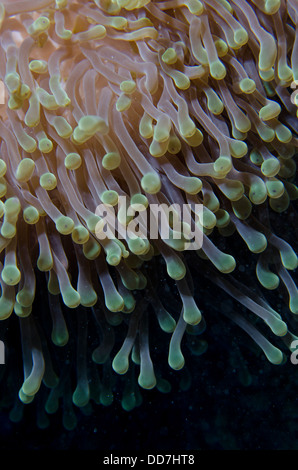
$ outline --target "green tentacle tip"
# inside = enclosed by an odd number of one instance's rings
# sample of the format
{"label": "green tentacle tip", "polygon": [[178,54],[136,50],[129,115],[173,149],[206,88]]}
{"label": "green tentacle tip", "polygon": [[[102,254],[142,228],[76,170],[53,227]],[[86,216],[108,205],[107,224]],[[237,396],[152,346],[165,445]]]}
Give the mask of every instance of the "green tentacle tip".
{"label": "green tentacle tip", "polygon": [[21,273],[19,269],[14,265],[8,265],[3,268],[1,275],[2,278],[5,283],[10,286],[13,286],[18,284],[21,278]]}
{"label": "green tentacle tip", "polygon": [[84,291],[80,293],[81,299],[81,305],[85,307],[91,307],[95,305],[98,299],[98,297],[94,289],[91,286],[87,289],[86,287]]}
{"label": "green tentacle tip", "polygon": [[10,300],[3,295],[0,298],[0,320],[4,320],[8,318],[12,313],[14,308],[14,301]]}
{"label": "green tentacle tip", "polygon": [[289,305],[290,311],[295,314],[298,314],[298,293],[296,289],[295,294],[290,296]]}
{"label": "green tentacle tip", "polygon": [[36,396],[34,395],[38,392],[40,385],[40,379],[37,377],[32,377],[30,374],[29,376],[24,382],[22,386],[22,391],[26,396],[31,397]]}
{"label": "green tentacle tip", "polygon": [[123,310],[124,306],[124,301],[122,297],[119,293],[115,292],[117,293],[107,295],[105,300],[105,304],[109,311],[110,310],[112,312],[119,312]]}
{"label": "green tentacle tip", "polygon": [[106,390],[105,390],[100,393],[100,403],[104,406],[110,406],[113,402],[114,398],[112,393],[110,391]]}
{"label": "green tentacle tip", "polygon": [[186,274],[186,269],[185,265],[182,260],[179,259],[181,258],[174,258],[176,259],[172,259],[167,262],[167,272],[170,277],[175,280],[180,280],[184,278]]}
{"label": "green tentacle tip", "polygon": [[256,182],[251,185],[249,192],[249,199],[250,199],[252,203],[257,205],[261,204],[266,200],[267,196],[267,192],[266,185],[263,184],[263,182]]}
{"label": "green tentacle tip", "polygon": [[272,199],[280,198],[284,193],[285,188],[282,182],[278,180],[271,180],[266,182],[266,186],[269,197],[274,198]]}
{"label": "green tentacle tip", "polygon": [[240,47],[248,42],[248,35],[247,31],[243,28],[238,28],[234,33],[234,40]]}
{"label": "green tentacle tip", "polygon": [[38,145],[39,150],[43,153],[50,153],[53,149],[53,142],[49,139],[47,137],[43,137],[45,138],[40,139]]}
{"label": "green tentacle tip", "polygon": [[48,69],[48,65],[46,61],[42,60],[31,60],[29,64],[29,68],[31,72],[42,74],[47,73]]}
{"label": "green tentacle tip", "polygon": [[250,153],[249,157],[252,163],[258,166],[260,166],[264,161],[262,156],[258,150],[257,149],[253,149]]}
{"label": "green tentacle tip", "polygon": [[142,177],[141,183],[142,189],[146,192],[150,194],[155,194],[159,192],[161,188],[161,183],[160,179],[159,174],[151,172],[153,173],[148,173]]}
{"label": "green tentacle tip", "polygon": [[276,274],[272,272],[266,267],[259,263],[258,262],[256,269],[256,274],[259,281],[263,287],[269,290],[273,290],[277,288],[278,287],[280,282],[279,278]]}
{"label": "green tentacle tip", "polygon": [[156,386],[156,378],[152,369],[149,370],[141,371],[141,372],[138,378],[138,382],[141,388],[149,390]]}
{"label": "green tentacle tip", "polygon": [[59,136],[66,139],[70,137],[73,131],[73,129],[66,119],[64,117],[60,116],[56,116],[53,120],[53,124]]}
{"label": "green tentacle tip", "polygon": [[55,272],[52,269],[49,273],[48,281],[47,286],[49,292],[54,295],[59,295],[60,293],[60,288],[58,279]]}
{"label": "green tentacle tip", "polygon": [[96,259],[99,255],[101,251],[101,245],[94,240],[93,238],[89,238],[87,242],[83,244],[83,252],[86,258],[90,260],[92,260]]}
{"label": "green tentacle tip", "polygon": [[215,172],[221,175],[225,175],[230,171],[232,167],[232,163],[230,158],[228,157],[221,156],[215,161],[213,165]]}
{"label": "green tentacle tip", "polygon": [[160,378],[157,381],[157,387],[158,391],[165,394],[166,393],[170,393],[172,389],[170,382],[168,382],[168,380]]}
{"label": "green tentacle tip", "polygon": [[66,235],[71,234],[74,228],[74,222],[70,217],[64,216],[60,216],[56,222],[56,228],[59,233],[63,235]]}
{"label": "green tentacle tip", "polygon": [[276,102],[275,101],[271,101],[271,102],[260,109],[259,114],[260,119],[264,120],[262,121],[267,121],[272,119],[276,117],[280,114],[281,110],[281,109],[280,105]]}
{"label": "green tentacle tip", "polygon": [[28,34],[34,37],[39,35],[43,32],[47,30],[50,26],[50,19],[45,16],[41,16],[35,20],[29,27],[28,30]]}
{"label": "green tentacle tip", "polygon": [[203,13],[204,9],[204,6],[202,2],[198,0],[185,0],[185,2],[184,3],[192,14],[199,16]]}
{"label": "green tentacle tip", "polygon": [[221,209],[218,209],[215,214],[216,218],[216,226],[219,228],[223,228],[227,226],[230,222],[230,217],[229,213],[225,210]]}
{"label": "green tentacle tip", "polygon": [[270,349],[270,351],[265,351],[266,356],[270,363],[271,362],[273,364],[278,365],[282,363],[283,361],[283,353],[277,348],[273,346]]}
{"label": "green tentacle tip", "polygon": [[187,177],[186,181],[185,190],[188,194],[194,195],[200,192],[202,188],[202,182],[199,178],[195,177]]}
{"label": "green tentacle tip", "polygon": [[19,214],[21,207],[21,205],[19,199],[16,197],[12,197],[8,199],[7,199],[4,204],[4,210],[6,217],[10,219],[15,217]]}
{"label": "green tentacle tip", "polygon": [[4,238],[9,239],[13,238],[16,234],[16,225],[15,223],[11,223],[5,220],[1,227],[1,234]]}
{"label": "green tentacle tip", "polygon": [[188,116],[186,116],[179,120],[179,116],[178,114],[179,126],[179,131],[181,134],[183,138],[189,138],[193,136],[195,134],[196,130],[196,126],[193,120]]}
{"label": "green tentacle tip", "polygon": [[77,425],[77,419],[75,414],[73,410],[67,410],[69,411],[65,411],[63,415],[63,424],[64,428],[68,431],[71,431],[75,429]]}
{"label": "green tentacle tip", "polygon": [[285,322],[276,317],[270,319],[270,322],[268,322],[268,325],[274,334],[278,336],[285,336],[288,330],[287,325]]}
{"label": "green tentacle tip", "polygon": [[175,64],[178,58],[176,51],[174,50],[176,49],[169,47],[171,48],[166,49],[162,56],[162,61],[169,65]]}
{"label": "green tentacle tip", "polygon": [[244,187],[241,181],[233,180],[227,180],[225,185],[223,187],[224,194],[228,197],[229,200],[234,201],[241,199],[244,193]]}
{"label": "green tentacle tip", "polygon": [[281,0],[266,0],[265,5],[265,12],[268,14],[272,15],[276,13],[279,9],[281,4]]}
{"label": "green tentacle tip", "polygon": [[106,134],[108,131],[108,127],[104,119],[98,116],[86,115],[88,116],[83,116],[79,121],[78,126],[81,131],[85,134],[89,135],[93,135],[97,132],[99,132],[102,134]]}
{"label": "green tentacle tip", "polygon": [[115,190],[105,190],[101,195],[101,199],[103,203],[103,204],[107,205],[114,206],[118,203],[119,195]]}
{"label": "green tentacle tip", "polygon": [[144,254],[148,249],[148,240],[140,237],[132,237],[128,239],[128,246],[130,251],[135,254],[138,255]]}
{"label": "green tentacle tip", "polygon": [[52,414],[56,413],[59,408],[59,400],[55,395],[50,393],[48,396],[48,397],[45,404],[45,410],[48,414]]}
{"label": "green tentacle tip", "polygon": [[111,266],[118,266],[121,260],[122,252],[120,248],[119,246],[118,249],[109,249],[106,257],[107,263]]}
{"label": "green tentacle tip", "polygon": [[37,209],[33,206],[28,206],[24,209],[23,213],[23,217],[25,222],[30,225],[35,224],[37,223],[40,217],[40,215]]}
{"label": "green tentacle tip", "polygon": [[131,94],[132,93],[136,90],[136,82],[132,80],[124,80],[124,81],[120,83],[120,90],[125,93],[127,94]]}
{"label": "green tentacle tip", "polygon": [[297,268],[298,264],[298,258],[296,254],[290,245],[286,245],[286,247],[280,250],[280,255],[283,266],[288,270],[294,270]]}
{"label": "green tentacle tip", "polygon": [[233,211],[237,217],[238,218],[242,220],[243,220],[247,219],[250,215],[252,210],[252,204],[246,196],[241,196],[243,197],[236,201],[232,201],[232,205]]}
{"label": "green tentacle tip", "polygon": [[71,234],[72,239],[75,243],[79,244],[83,244],[87,242],[89,238],[89,232],[84,226],[80,225],[77,225],[73,230]]}
{"label": "green tentacle tip", "polygon": [[152,117],[149,115],[145,113],[144,114],[139,123],[139,132],[141,136],[147,139],[152,137],[154,133],[154,131],[152,123]]}
{"label": "green tentacle tip", "polygon": [[128,412],[131,411],[139,404],[136,397],[135,393],[129,393],[129,392],[125,394],[124,393],[121,401],[121,405],[122,409]]}
{"label": "green tentacle tip", "polygon": [[27,404],[31,403],[34,399],[34,395],[30,396],[27,395],[23,392],[22,387],[19,391],[19,395],[18,393],[19,398],[22,403]]}
{"label": "green tentacle tip", "polygon": [[81,301],[81,298],[79,293],[70,285],[62,291],[61,292],[64,304],[68,307],[71,308],[75,308],[79,306]]}
{"label": "green tentacle tip", "polygon": [[246,155],[248,148],[246,143],[242,141],[238,140],[233,140],[230,144],[230,150],[233,157],[237,158],[241,158]]}
{"label": "green tentacle tip", "polygon": [[278,174],[278,173],[280,169],[280,163],[278,159],[274,157],[266,160],[262,163],[261,168],[262,173],[267,177],[272,177]]}
{"label": "green tentacle tip", "polygon": [[89,401],[90,396],[89,391],[89,387],[78,384],[72,396],[72,400],[75,405],[79,407],[83,407],[87,405]]}
{"label": "green tentacle tip", "polygon": [[38,258],[37,262],[37,266],[40,271],[45,272],[49,271],[52,269],[53,265],[53,259],[50,253],[49,254],[45,254],[41,253]]}
{"label": "green tentacle tip", "polygon": [[220,272],[224,273],[228,273],[232,272],[235,268],[236,266],[236,262],[233,256],[221,252],[217,258],[216,260],[212,260],[215,265]]}
{"label": "green tentacle tip", "polygon": [[47,173],[42,174],[40,178],[40,186],[44,189],[48,191],[55,189],[57,185],[57,181],[56,177],[53,173],[49,172],[45,172]]}
{"label": "green tentacle tip", "polygon": [[57,346],[61,347],[67,344],[69,339],[69,334],[67,329],[65,325],[65,327],[60,326],[59,328],[57,327],[53,327],[51,338],[54,344]]}
{"label": "green tentacle tip", "polygon": [[254,231],[251,237],[247,240],[247,244],[250,251],[254,253],[260,253],[264,251],[267,247],[267,241],[266,237],[262,233]]}
{"label": "green tentacle tip", "polygon": [[217,220],[215,214],[209,210],[207,208],[203,207],[203,211],[200,215],[199,213],[199,221],[202,226],[207,229],[211,230],[216,224]]}
{"label": "green tentacle tip", "polygon": [[255,81],[249,78],[245,78],[240,81],[239,86],[242,92],[246,94],[250,94],[254,92],[256,89],[256,85]]}
{"label": "green tentacle tip", "polygon": [[171,343],[170,346],[168,358],[168,363],[171,368],[175,370],[179,370],[183,368],[185,363],[185,360],[180,348],[180,345],[179,347],[175,346],[171,346]]}
{"label": "green tentacle tip", "polygon": [[21,84],[21,80],[19,74],[16,72],[12,72],[5,75],[5,83],[8,89],[10,94],[12,95],[17,92],[20,88]]}
{"label": "green tentacle tip", "polygon": [[190,79],[183,73],[177,70],[174,70],[172,73],[172,77],[177,88],[181,89],[182,90],[187,90],[190,86]]}
{"label": "green tentacle tip", "polygon": [[29,180],[33,174],[35,168],[35,164],[33,160],[30,158],[24,158],[18,165],[16,173],[16,179],[21,182],[25,182],[29,181]]}
{"label": "green tentacle tip", "polygon": [[14,305],[14,311],[17,316],[22,318],[26,318],[27,317],[31,314],[32,310],[32,306],[30,305],[29,307],[25,307],[20,304],[16,301]]}
{"label": "green tentacle tip", "polygon": [[132,101],[129,95],[122,93],[119,97],[116,103],[116,107],[117,111],[122,112],[123,112],[129,109],[131,105]]}
{"label": "green tentacle tip", "polygon": [[127,355],[123,354],[120,350],[117,355],[114,358],[113,363],[112,361],[112,366],[115,372],[121,375],[125,374],[128,370],[129,366],[129,363]]}
{"label": "green tentacle tip", "polygon": [[293,135],[289,128],[286,126],[280,123],[278,123],[278,124],[275,128],[275,134],[278,140],[283,143],[289,143],[292,139]]}
{"label": "green tentacle tip", "polygon": [[29,290],[25,288],[24,288],[20,290],[16,296],[16,301],[23,307],[28,307],[32,306],[34,299],[34,293]]}
{"label": "green tentacle tip", "polygon": [[210,73],[212,77],[213,78],[217,80],[221,80],[225,78],[226,74],[226,68],[222,62],[218,59],[210,64]]}
{"label": "green tentacle tip", "polygon": [[207,106],[210,111],[211,112],[216,115],[218,115],[222,113],[224,108],[224,104],[223,103],[219,97],[215,92],[214,90],[210,88],[211,89],[206,89],[205,91],[207,98]]}
{"label": "green tentacle tip", "polygon": [[119,166],[121,162],[121,157],[119,153],[117,152],[110,152],[106,154],[105,154],[102,160],[102,164],[104,168],[111,171],[119,167]]}
{"label": "green tentacle tip", "polygon": [[124,294],[123,295],[124,302],[125,304],[123,310],[122,310],[123,312],[128,314],[133,312],[135,308],[136,304],[136,301],[132,295],[129,294],[131,293],[126,293]]}
{"label": "green tentacle tip", "polygon": [[200,311],[196,305],[195,304],[190,308],[185,308],[183,314],[183,318],[185,322],[191,325],[195,325],[199,324],[202,318],[201,312]]}
{"label": "green tentacle tip", "polygon": [[176,324],[176,322],[172,316],[166,311],[164,311],[162,316],[158,317],[158,319],[160,326],[163,331],[167,333],[171,333],[175,330]]}

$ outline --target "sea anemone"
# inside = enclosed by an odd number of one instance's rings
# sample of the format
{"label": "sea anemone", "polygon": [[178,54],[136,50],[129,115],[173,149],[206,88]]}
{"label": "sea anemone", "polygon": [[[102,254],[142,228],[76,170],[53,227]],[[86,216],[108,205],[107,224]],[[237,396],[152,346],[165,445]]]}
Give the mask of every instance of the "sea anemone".
{"label": "sea anemone", "polygon": [[[43,384],[50,390],[44,401],[47,414],[57,411],[62,396],[65,409],[64,426],[71,430],[76,421],[69,402],[83,409],[91,400],[106,405],[113,400],[113,384],[117,374],[126,377],[122,405],[127,411],[140,403],[134,376],[141,388],[167,390],[170,384],[161,376],[151,358],[149,331],[160,328],[168,340],[168,365],[176,371],[184,367],[183,338],[189,334],[196,339],[208,323],[208,313],[203,318],[204,300],[203,280],[224,290],[247,309],[247,315],[227,309],[221,311],[249,335],[274,365],[285,361],[284,353],[261,332],[264,324],[270,336],[279,337],[290,350],[296,335],[288,330],[292,320],[290,314],[283,315],[271,307],[263,295],[266,290],[285,288],[292,317],[298,313],[298,293],[290,272],[297,268],[297,256],[288,242],[297,223],[291,201],[297,199],[295,155],[297,146],[298,10],[297,0],[32,0],[8,1],[0,3],[0,76],[5,85],[5,99],[0,110],[0,207],[1,283],[0,316],[3,326],[13,322],[14,339],[19,335],[15,318],[20,325],[21,347],[7,352],[6,391],[10,394],[20,379],[14,375],[22,361],[24,377],[10,418],[19,419],[18,403],[31,404]],[[245,284],[238,268],[250,252],[261,291]],[[148,220],[153,206],[161,207],[160,217]],[[288,226],[284,239],[279,236],[280,219]],[[181,220],[181,207],[188,207],[189,221]],[[237,243],[236,253],[231,254],[224,248]],[[165,287],[162,299],[157,292],[160,282]],[[170,285],[162,280],[164,266]],[[161,218],[169,232],[164,237]],[[151,227],[155,224],[157,236],[152,236]],[[132,221],[138,230],[132,237]],[[75,363],[75,386],[71,372]],[[97,345],[89,358],[95,340]]]}

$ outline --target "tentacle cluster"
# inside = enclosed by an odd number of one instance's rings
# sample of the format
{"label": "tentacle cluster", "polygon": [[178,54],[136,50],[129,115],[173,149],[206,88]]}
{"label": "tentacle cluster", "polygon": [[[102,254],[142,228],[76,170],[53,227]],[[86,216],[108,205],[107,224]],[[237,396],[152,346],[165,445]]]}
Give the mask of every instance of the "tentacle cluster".
{"label": "tentacle cluster", "polygon": [[[153,388],[157,383],[149,349],[147,304],[151,304],[162,330],[172,335],[169,345],[169,365],[176,370],[184,366],[184,358],[180,346],[185,330],[199,328],[204,320],[193,296],[200,286],[191,287],[187,274],[188,225],[178,234],[173,232],[173,219],[164,211],[171,237],[163,239],[160,226],[158,239],[151,239],[145,222],[152,204],[203,206],[203,213],[190,212],[196,230],[203,234],[203,245],[192,252],[197,260],[191,262],[200,273],[202,257],[217,269],[211,280],[260,317],[275,335],[283,337],[288,345],[293,337],[281,315],[260,298],[225,278],[240,260],[218,249],[213,237],[240,236],[249,251],[259,255],[255,274],[264,289],[276,289],[281,281],[288,291],[290,312],[298,314],[298,292],[290,273],[297,268],[297,257],[290,245],[272,231],[269,213],[284,213],[297,197],[297,189],[293,182],[296,170],[294,159],[297,149],[297,102],[295,87],[298,82],[298,6],[296,0],[165,0],[21,0],[0,3],[0,76],[5,85],[6,101],[1,106],[0,135],[0,224],[1,278],[0,319],[5,320],[14,313],[20,319],[24,369],[24,381],[18,395],[23,403],[31,402],[43,381],[53,389],[45,409],[55,411],[64,381],[53,372],[45,340],[41,338],[38,325],[40,315],[32,313],[38,271],[45,273],[48,287],[53,343],[63,348],[69,340],[69,330],[59,299],[69,308],[84,307],[78,315],[77,386],[71,399],[77,406],[84,407],[92,396],[85,362],[88,318],[91,307],[103,340],[93,354],[93,362],[110,367],[111,356],[113,370],[122,375],[129,371],[130,358],[140,366],[138,383],[144,388]],[[169,276],[175,281],[182,305],[180,318],[170,315],[150,287],[146,269],[158,255],[163,259]],[[241,316],[235,313],[229,316],[254,339],[272,363],[282,363],[282,353]],[[97,208],[101,204],[114,208],[120,223],[115,238],[109,229],[104,231]],[[139,209],[139,236],[131,238],[121,228],[129,225],[128,208]],[[117,354],[112,354],[114,339],[113,327],[121,324],[126,336]],[[102,393],[102,402],[109,402],[108,394]],[[136,302],[136,292],[143,300]]]}

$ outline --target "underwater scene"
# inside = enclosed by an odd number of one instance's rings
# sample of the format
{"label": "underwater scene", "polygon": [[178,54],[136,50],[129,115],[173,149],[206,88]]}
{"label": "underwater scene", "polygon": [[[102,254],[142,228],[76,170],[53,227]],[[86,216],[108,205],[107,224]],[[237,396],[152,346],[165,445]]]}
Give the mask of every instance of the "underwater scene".
{"label": "underwater scene", "polygon": [[199,451],[298,450],[298,322],[297,259],[298,221],[297,209],[298,87],[298,0],[5,0],[0,3],[0,450],[7,451],[93,451],[102,456],[100,464],[137,466],[137,462],[119,459],[121,455],[176,454],[178,461],[154,460],[146,463],[194,465]]}

